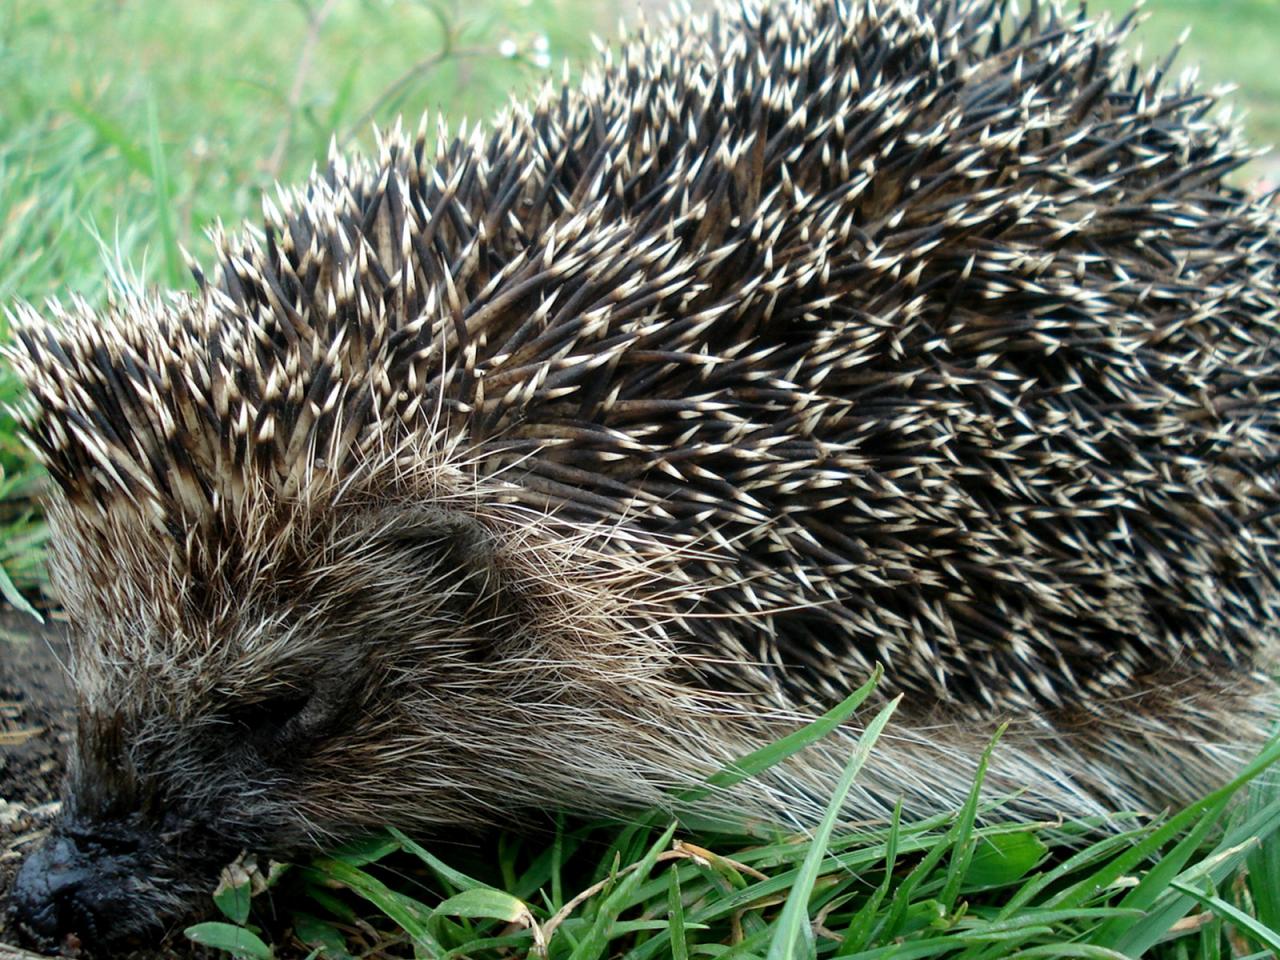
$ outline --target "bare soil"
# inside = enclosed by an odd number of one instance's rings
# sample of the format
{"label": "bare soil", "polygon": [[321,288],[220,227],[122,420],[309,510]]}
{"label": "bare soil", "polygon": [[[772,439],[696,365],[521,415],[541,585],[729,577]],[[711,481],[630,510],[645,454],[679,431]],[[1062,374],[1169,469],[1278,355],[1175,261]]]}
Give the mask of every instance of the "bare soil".
{"label": "bare soil", "polygon": [[[63,666],[68,651],[62,631],[56,626],[43,626],[28,616],[0,610],[0,944],[18,940],[7,928],[7,891],[27,851],[39,843],[60,806],[58,800],[66,750],[74,720],[73,705]],[[0,960],[6,956],[4,947],[0,945]]]}

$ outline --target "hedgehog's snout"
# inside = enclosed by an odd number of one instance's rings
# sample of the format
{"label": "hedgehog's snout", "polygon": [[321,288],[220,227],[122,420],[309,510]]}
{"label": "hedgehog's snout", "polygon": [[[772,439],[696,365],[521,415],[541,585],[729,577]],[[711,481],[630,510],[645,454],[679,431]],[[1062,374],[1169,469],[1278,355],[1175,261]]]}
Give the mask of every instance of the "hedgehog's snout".
{"label": "hedgehog's snout", "polygon": [[97,930],[101,913],[93,895],[93,873],[81,851],[68,837],[54,837],[26,860],[16,879],[11,895],[11,904],[19,929],[43,948],[53,947],[66,934],[92,936]]}
{"label": "hedgehog's snout", "polygon": [[143,906],[149,885],[137,855],[138,839],[129,835],[128,828],[115,828],[110,835],[89,839],[80,831],[61,826],[26,860],[16,878],[10,896],[10,908],[19,931],[34,946],[48,950],[66,945],[70,937],[91,947],[112,943],[155,926]]}

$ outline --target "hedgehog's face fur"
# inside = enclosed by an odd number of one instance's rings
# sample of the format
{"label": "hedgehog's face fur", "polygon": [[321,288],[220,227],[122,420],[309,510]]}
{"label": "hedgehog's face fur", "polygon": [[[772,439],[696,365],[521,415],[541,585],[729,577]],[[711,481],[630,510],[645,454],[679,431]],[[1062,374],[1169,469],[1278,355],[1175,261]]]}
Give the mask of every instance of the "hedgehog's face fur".
{"label": "hedgehog's face fur", "polygon": [[[358,797],[362,757],[375,766],[379,755],[419,724],[423,700],[438,696],[447,711],[451,684],[471,682],[502,643],[503,625],[493,547],[479,522],[461,513],[383,503],[289,516],[294,508],[274,506],[254,521],[255,529],[272,532],[271,544],[202,536],[197,550],[169,537],[137,542],[138,518],[127,508],[107,520],[119,533],[83,529],[74,513],[57,514],[54,571],[75,630],[73,670],[81,700],[80,745],[72,792],[92,811],[152,805],[172,810],[195,797],[212,811],[190,810],[191,819],[214,821],[237,842],[289,846],[333,829],[331,790]],[[407,699],[400,683],[406,670],[412,670],[415,696]],[[368,812],[373,821],[391,811]],[[93,796],[110,783],[109,796]]]}
{"label": "hedgehog's face fur", "polygon": [[[566,757],[592,744],[603,717],[560,696],[587,661],[568,628],[545,629],[515,615],[528,600],[537,563],[556,563],[537,541],[537,518],[523,516],[523,540],[498,542],[485,523],[501,523],[500,510],[479,511],[455,499],[396,498],[386,475],[378,477],[376,497],[356,473],[338,489],[314,477],[305,501],[283,502],[277,491],[248,491],[237,516],[186,517],[186,536],[138,537],[146,518],[121,499],[104,511],[83,511],[63,500],[54,505],[52,571],[73,624],[73,674],[80,697],[79,735],[71,756],[63,820],[54,840],[30,862],[18,895],[45,900],[28,922],[35,930],[75,929],[90,942],[135,931],[113,919],[123,915],[142,928],[209,888],[219,867],[245,848],[278,858],[385,823],[478,824],[538,799],[573,796],[572,764],[538,765],[546,750],[518,750],[521,730],[556,735]],[[597,615],[608,610],[598,568],[576,588]],[[627,644],[619,644],[609,674],[643,680],[625,666]],[[610,657],[608,640],[596,633],[590,656]],[[60,904],[56,877],[62,873],[76,882]],[[637,785],[623,782],[617,792],[633,803]],[[555,605],[569,622],[581,622],[565,604]],[[113,917],[105,931],[97,917]]]}
{"label": "hedgehog's face fur", "polygon": [[89,795],[110,768],[126,772],[131,781],[120,797],[95,798],[95,805],[179,804],[192,795],[219,811],[218,822],[247,842],[256,828],[287,845],[328,828],[334,808],[327,786],[351,798],[352,758],[370,758],[412,728],[420,700],[406,701],[395,680],[411,665],[420,697],[433,687],[447,701],[449,686],[492,656],[503,632],[491,543],[473,518],[432,508],[355,507],[307,515],[307,525],[282,518],[278,507],[259,520],[277,536],[264,563],[265,545],[223,540],[215,551],[187,550],[174,539],[136,543],[138,519],[125,510],[116,534],[82,537],[73,515],[57,516],[55,572],[76,632],[73,667],[82,701],[80,763],[91,768],[72,778],[77,794]]}
{"label": "hedgehog's face fur", "polygon": [[[76,750],[72,751],[61,835],[29,869],[48,873],[50,857],[70,862],[69,843],[87,854],[73,868],[80,887],[56,925],[98,942],[95,916],[109,916],[111,933],[133,932],[114,919],[123,915],[140,923],[167,913],[216,877],[216,868],[246,847],[281,857],[317,839],[346,835],[363,825],[402,821],[408,797],[387,791],[388,767],[410,763],[433,774],[443,786],[459,779],[458,765],[474,761],[445,739],[422,736],[468,700],[455,695],[497,658],[503,631],[493,547],[479,523],[462,514],[419,508],[412,511],[383,503],[325,514],[333,522],[307,523],[276,505],[257,519],[274,534],[272,567],[263,568],[263,543],[225,542],[212,555],[169,538],[137,538],[139,516],[123,504],[88,526],[74,509],[56,511],[54,570],[75,631],[72,668],[81,699]],[[446,789],[412,797],[415,818],[455,823],[484,818],[482,807]],[[84,883],[91,856],[97,879]],[[465,716],[450,725],[463,734]]]}

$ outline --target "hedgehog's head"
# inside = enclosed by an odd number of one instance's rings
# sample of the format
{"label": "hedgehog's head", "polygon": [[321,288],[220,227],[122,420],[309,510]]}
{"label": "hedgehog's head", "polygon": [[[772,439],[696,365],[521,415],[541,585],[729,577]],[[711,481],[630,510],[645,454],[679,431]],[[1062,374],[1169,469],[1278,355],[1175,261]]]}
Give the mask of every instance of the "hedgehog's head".
{"label": "hedgehog's head", "polygon": [[24,867],[13,900],[26,925],[45,938],[72,931],[91,944],[147,926],[210,888],[219,867],[245,847],[280,858],[316,841],[387,822],[405,822],[410,802],[413,821],[460,822],[483,817],[482,806],[458,807],[459,790],[396,790],[395,753],[414,752],[399,774],[468,786],[466,759],[447,738],[422,738],[424,716],[439,724],[460,705],[455,689],[486,684],[485,665],[516,639],[505,629],[493,543],[478,520],[459,511],[363,503],[274,507],[242,517],[251,530],[200,531],[198,523],[173,531],[152,527],[132,505],[117,502],[98,513],[59,498],[53,512],[52,572],[73,627],[71,668],[79,700],[78,735],[69,760],[62,818],[52,838]]}
{"label": "hedgehog's head", "polygon": [[[632,688],[648,679],[636,649],[655,649],[609,615],[623,571],[591,567],[589,550],[548,535],[550,519],[525,503],[503,502],[500,487],[420,421],[415,431],[360,400],[375,394],[379,365],[327,359],[300,373],[297,346],[283,348],[295,384],[253,383],[222,366],[245,322],[200,327],[198,303],[132,305],[135,323],[77,313],[49,327],[27,317],[13,359],[33,392],[27,430],[58,487],[50,504],[52,580],[69,617],[79,718],[60,825],[19,875],[13,899],[23,925],[46,942],[70,931],[91,942],[152,927],[210,888],[220,866],[245,847],[274,857],[382,824],[463,824],[492,820],[521,806],[570,801],[576,784],[570,746],[555,771],[536,768],[557,751],[527,748],[527,732],[597,750],[584,731],[600,728],[591,711],[629,695],[583,697],[575,674],[612,657],[607,675]],[[283,420],[273,403],[294,388],[302,394]],[[318,380],[330,385],[314,406],[307,397]],[[558,557],[573,549],[574,572]],[[239,371],[258,369],[244,356]]]}

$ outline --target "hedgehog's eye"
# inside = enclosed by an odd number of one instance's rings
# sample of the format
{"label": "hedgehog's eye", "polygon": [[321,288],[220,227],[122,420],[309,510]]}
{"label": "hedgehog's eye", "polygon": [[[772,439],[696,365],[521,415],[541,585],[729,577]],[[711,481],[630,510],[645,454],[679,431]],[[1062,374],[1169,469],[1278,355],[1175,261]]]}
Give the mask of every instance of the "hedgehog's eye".
{"label": "hedgehog's eye", "polygon": [[242,703],[233,708],[228,714],[228,720],[238,727],[256,737],[272,737],[281,733],[290,722],[301,715],[313,697],[310,691],[291,691],[268,699]]}

